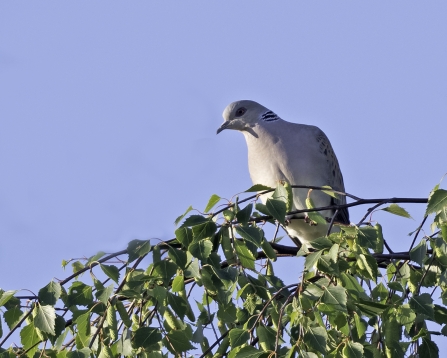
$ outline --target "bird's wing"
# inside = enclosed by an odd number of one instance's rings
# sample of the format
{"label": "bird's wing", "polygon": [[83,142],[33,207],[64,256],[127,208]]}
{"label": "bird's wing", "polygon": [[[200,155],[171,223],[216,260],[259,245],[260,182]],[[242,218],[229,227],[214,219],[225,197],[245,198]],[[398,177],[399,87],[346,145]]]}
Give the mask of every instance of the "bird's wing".
{"label": "bird's wing", "polygon": [[[329,179],[329,184],[335,191],[345,192],[345,190],[343,178],[338,161],[333,149],[329,140],[322,130],[318,130],[317,133],[316,138],[319,144],[319,148],[320,152],[324,154],[326,158],[326,164],[327,162],[325,177]],[[347,207],[339,209],[335,218],[335,221],[345,224],[349,224],[349,213]],[[339,205],[346,204],[346,196],[337,194],[337,198],[332,198],[332,205]]]}

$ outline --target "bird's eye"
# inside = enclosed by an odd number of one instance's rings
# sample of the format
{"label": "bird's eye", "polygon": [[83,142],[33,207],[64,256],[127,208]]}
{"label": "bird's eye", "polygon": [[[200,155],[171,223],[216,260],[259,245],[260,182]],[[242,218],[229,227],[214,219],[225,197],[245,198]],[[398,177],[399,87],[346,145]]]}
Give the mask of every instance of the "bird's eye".
{"label": "bird's eye", "polygon": [[246,108],[242,107],[241,107],[237,109],[235,115],[237,117],[239,117],[245,114],[246,112]]}

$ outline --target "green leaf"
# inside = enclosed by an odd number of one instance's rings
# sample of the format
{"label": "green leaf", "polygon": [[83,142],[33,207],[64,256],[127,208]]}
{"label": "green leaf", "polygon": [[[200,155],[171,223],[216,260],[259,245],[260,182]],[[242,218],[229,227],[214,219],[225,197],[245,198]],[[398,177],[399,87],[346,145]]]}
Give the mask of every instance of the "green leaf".
{"label": "green leaf", "polygon": [[189,228],[187,228],[183,227],[176,230],[175,233],[176,239],[181,243],[183,247],[188,248],[188,247],[191,243],[193,240],[192,230]]}
{"label": "green leaf", "polygon": [[193,207],[191,206],[190,205],[187,209],[182,215],[178,216],[174,223],[176,224],[174,225],[178,225],[178,224],[192,209],[193,211]]}
{"label": "green leaf", "polygon": [[314,249],[318,250],[327,249],[331,248],[334,244],[333,241],[332,241],[326,237],[320,237],[313,240],[312,240],[311,244]]}
{"label": "green leaf", "polygon": [[301,352],[300,356],[298,357],[303,358],[318,358],[318,355],[312,352]]}
{"label": "green leaf", "polygon": [[128,263],[132,262],[137,258],[145,256],[149,252],[151,248],[150,241],[148,240],[132,240],[128,245],[127,250],[129,258],[128,259]]}
{"label": "green leaf", "polygon": [[259,325],[256,330],[257,336],[258,337],[261,348],[265,351],[270,351],[274,350],[276,337],[276,333],[277,333],[273,328],[265,326]]}
{"label": "green leaf", "polygon": [[398,205],[393,203],[389,206],[385,208],[380,209],[382,210],[391,213],[395,215],[401,216],[407,218],[412,218],[410,214],[403,208]]}
{"label": "green leaf", "polygon": [[360,318],[362,317],[355,312],[354,311],[354,315],[355,329],[356,327],[358,337],[361,338],[365,333],[368,327],[367,323],[363,320]]}
{"label": "green leaf", "polygon": [[262,246],[261,245],[261,241],[263,236],[261,231],[258,227],[238,226],[240,227],[236,227],[236,232],[245,240],[254,244],[258,247]]}
{"label": "green leaf", "polygon": [[265,204],[260,203],[256,203],[255,205],[255,209],[261,213],[265,215],[272,216],[272,215],[267,208]]}
{"label": "green leaf", "polygon": [[29,357],[33,357],[34,353],[36,352],[38,348],[37,343],[41,341],[41,339],[39,335],[37,330],[32,322],[31,323],[24,327],[20,332],[21,342],[23,346],[24,349],[29,351],[27,353]]}
{"label": "green leaf", "polygon": [[184,299],[169,292],[167,294],[167,303],[171,306],[173,311],[179,316],[182,321],[188,309],[188,305],[185,299]]}
{"label": "green leaf", "polygon": [[323,355],[326,354],[326,348],[327,340],[328,338],[326,329],[322,327],[310,327],[304,336],[304,340],[307,346],[312,348],[323,354]]}
{"label": "green leaf", "polygon": [[362,273],[365,277],[370,279],[374,281],[376,281],[378,273],[378,267],[377,262],[375,258],[369,255],[359,254],[358,257],[357,264]]}
{"label": "green leaf", "polygon": [[222,212],[224,218],[229,222],[231,222],[234,218],[235,214],[233,210],[229,210],[227,209]]}
{"label": "green leaf", "polygon": [[[207,213],[220,201],[221,197],[215,194],[213,194],[210,198],[206,207],[204,211],[206,213]],[[180,218],[179,222],[181,220]]]}
{"label": "green leaf", "polygon": [[423,314],[428,317],[432,319],[434,319],[434,309],[433,300],[430,295],[431,294],[425,293],[421,294],[421,295],[413,297],[409,300],[410,307],[417,313]]}
{"label": "green leaf", "polygon": [[69,307],[75,305],[82,305],[86,306],[93,302],[92,287],[88,286],[83,283],[79,281],[74,281],[69,289],[67,299],[67,306]]}
{"label": "green leaf", "polygon": [[76,350],[68,352],[66,358],[90,358],[91,350],[88,348],[86,347],[79,350]]}
{"label": "green leaf", "polygon": [[317,263],[317,269],[323,272],[334,275],[338,277],[339,275],[339,268],[337,263],[333,260],[333,256],[326,254],[327,255],[322,255],[319,259]]}
{"label": "green leaf", "polygon": [[178,330],[173,330],[167,334],[167,336],[164,340],[165,346],[174,354],[187,351],[196,348],[190,343],[190,339],[184,331]]}
{"label": "green leaf", "polygon": [[419,348],[419,358],[438,358],[439,356],[439,349],[435,342],[432,341],[428,338],[424,337],[422,339],[422,343]]}
{"label": "green leaf", "polygon": [[241,349],[237,348],[237,352],[234,356],[230,351],[229,358],[237,357],[238,358],[257,358],[264,354],[265,352],[259,350],[251,346],[246,346],[242,348]]}
{"label": "green leaf", "polygon": [[362,358],[363,356],[363,345],[357,342],[352,342],[348,341],[343,349],[342,353],[344,358]]}
{"label": "green leaf", "polygon": [[251,269],[255,270],[255,258],[252,253],[247,247],[244,242],[238,241],[240,240],[235,240],[234,243],[235,249],[242,266]]}
{"label": "green leaf", "polygon": [[358,302],[354,304],[364,313],[369,316],[374,316],[382,314],[388,307],[389,309],[389,305],[365,300],[360,298]]}
{"label": "green leaf", "polygon": [[114,284],[112,284],[104,288],[98,289],[95,293],[96,298],[103,303],[106,304],[108,300],[111,296],[114,291]]}
{"label": "green leaf", "polygon": [[411,215],[403,208],[396,204],[391,204],[391,205],[385,208],[379,210],[381,210],[386,211],[392,214],[404,217],[405,218],[412,219]]}
{"label": "green leaf", "polygon": [[5,312],[4,315],[4,319],[10,329],[16,325],[20,320],[23,314],[23,310],[22,312],[18,307],[13,307]]}
{"label": "green leaf", "polygon": [[234,328],[230,330],[229,335],[230,343],[232,348],[234,348],[242,345],[246,343],[250,337],[250,335],[248,331],[244,329]]}
{"label": "green leaf", "polygon": [[397,349],[397,352],[399,352],[399,348],[398,350],[397,347],[399,344],[401,337],[401,329],[398,323],[394,317],[389,317],[388,319],[383,321],[383,332],[385,340],[385,343],[386,347],[395,350]]}
{"label": "green leaf", "polygon": [[76,273],[82,270],[85,266],[79,261],[76,261],[72,263],[73,273]]}
{"label": "green leaf", "polygon": [[288,204],[289,198],[289,194],[287,190],[282,184],[283,183],[279,182],[276,187],[274,192],[273,193],[271,198],[276,200],[284,202],[286,205],[286,207],[289,206],[289,202]]}
{"label": "green leaf", "polygon": [[[313,223],[315,225],[319,225],[323,226],[327,225],[327,223],[326,219],[322,216],[320,212],[316,211],[311,211],[306,213],[308,217]],[[315,205],[309,195],[308,196],[305,201],[307,209],[314,209]]]}
{"label": "green leaf", "polygon": [[82,348],[88,346],[90,339],[90,334],[91,330],[90,323],[90,319],[91,313],[88,311],[84,313],[75,318],[75,321],[77,325],[77,329],[78,333],[76,337],[76,342],[77,348]]}
{"label": "green leaf", "polygon": [[0,297],[0,307],[5,305],[14,295],[17,291],[18,290],[10,290],[2,293]]}
{"label": "green leaf", "polygon": [[378,231],[376,227],[368,226],[366,226],[361,228],[361,229],[357,231],[358,234],[356,242],[357,242],[359,246],[366,249],[370,248],[376,250],[379,244],[380,240],[378,237]]}
{"label": "green leaf", "polygon": [[201,240],[197,242],[194,242],[190,245],[188,249],[191,254],[195,257],[201,260],[208,258],[211,253],[213,246],[212,242],[209,240]]}
{"label": "green leaf", "polygon": [[205,223],[206,222],[210,219],[201,215],[191,215],[185,220],[181,226],[181,227],[185,227],[194,226]]}
{"label": "green leaf", "polygon": [[108,277],[114,281],[114,282],[119,283],[119,279],[120,275],[119,270],[116,266],[112,265],[108,265],[100,264],[100,266],[102,270]]}
{"label": "green leaf", "polygon": [[343,287],[339,286],[330,286],[325,289],[323,296],[322,295],[321,302],[325,304],[331,311],[336,311],[335,310],[343,312],[347,312],[346,306],[347,300],[346,291]]}
{"label": "green leaf", "polygon": [[439,324],[447,324],[447,308],[444,307],[436,304],[434,306],[434,312],[435,322]]}
{"label": "green leaf", "polygon": [[199,279],[200,277],[200,271],[199,264],[197,258],[193,258],[195,259],[190,260],[188,265],[184,272],[185,277],[193,277]]}
{"label": "green leaf", "polygon": [[221,244],[221,246],[228,264],[232,264],[235,263],[236,258],[235,258],[233,246],[232,246],[229,234],[230,227],[222,226],[219,232]]}
{"label": "green leaf", "polygon": [[244,191],[247,192],[258,192],[262,191],[271,190],[273,191],[273,188],[264,185],[258,184],[256,184],[252,186],[248,189]]}
{"label": "green leaf", "polygon": [[226,323],[234,323],[236,320],[236,308],[232,302],[229,303],[225,305],[219,305],[219,308],[217,312],[217,316],[220,321]]}
{"label": "green leaf", "polygon": [[48,334],[55,335],[54,327],[55,329],[55,320],[56,316],[54,307],[49,305],[43,306],[38,303],[35,309],[36,314],[34,318],[34,323],[35,327],[39,329],[43,332],[50,333]]}
{"label": "green leaf", "polygon": [[316,251],[318,252],[314,252],[308,255],[305,260],[305,269],[307,270],[311,270],[316,264],[322,255],[323,252],[321,251]]}
{"label": "green leaf", "polygon": [[127,357],[132,356],[131,334],[130,330],[124,329],[122,334],[119,339],[117,343],[117,353],[121,354],[123,356]]}
{"label": "green leaf", "polygon": [[321,187],[324,188],[328,189],[326,190],[321,190],[321,192],[322,192],[334,198],[334,199],[338,199],[339,198],[341,194],[338,194],[334,192],[331,186],[325,185]]}
{"label": "green leaf", "polygon": [[428,215],[432,213],[435,213],[441,210],[445,207],[447,206],[447,190],[439,189],[432,192],[429,198],[427,207],[425,215]]}
{"label": "green leaf", "polygon": [[422,265],[425,258],[426,257],[427,249],[426,241],[424,239],[419,242],[419,244],[410,251],[410,256],[411,260],[419,264],[420,265]]}
{"label": "green leaf", "polygon": [[162,340],[162,335],[158,328],[148,327],[139,327],[135,332],[133,339],[133,347],[138,348],[150,349],[154,347],[158,347],[157,343]]}
{"label": "green leaf", "polygon": [[192,231],[194,239],[194,241],[197,241],[205,239],[213,236],[217,228],[215,223],[212,221],[208,221],[206,222],[192,227]]}
{"label": "green leaf", "polygon": [[105,252],[99,251],[98,253],[90,257],[86,263],[86,265],[90,265],[91,263],[96,262],[102,257],[105,255]]}
{"label": "green leaf", "polygon": [[182,276],[176,276],[172,282],[172,292],[180,292],[184,290],[185,286],[184,281],[184,277]]}
{"label": "green leaf", "polygon": [[61,294],[61,287],[59,283],[57,282],[51,281],[50,283],[41,289],[39,291],[38,295],[40,303],[44,305],[55,305]]}
{"label": "green leaf", "polygon": [[187,263],[187,255],[185,251],[173,248],[174,247],[169,247],[168,255],[171,260],[179,267],[183,270],[186,267]]}
{"label": "green leaf", "polygon": [[249,204],[240,210],[236,213],[236,218],[238,222],[239,223],[243,225],[247,224],[251,217],[253,206],[253,204]]}
{"label": "green leaf", "polygon": [[55,324],[55,334],[49,336],[49,339],[53,345],[54,349],[58,350],[61,348],[57,348],[57,346],[56,342],[61,336],[61,335],[64,331],[66,326],[66,322],[64,318],[62,316],[56,315]]}
{"label": "green leaf", "polygon": [[164,282],[168,282],[177,271],[177,265],[171,262],[166,260],[162,260],[154,264],[154,273],[158,276],[162,278]]}
{"label": "green leaf", "polygon": [[342,273],[340,277],[340,279],[342,283],[342,285],[349,293],[351,295],[357,299],[360,298],[367,299],[368,297],[365,293],[364,289],[363,288],[356,279],[355,277]]}
{"label": "green leaf", "polygon": [[416,316],[415,312],[410,308],[409,304],[404,304],[398,308],[396,316],[396,319],[399,324],[404,325],[411,324],[415,322]]}
{"label": "green leaf", "polygon": [[279,222],[284,225],[285,225],[286,205],[283,201],[281,201],[273,199],[267,199],[266,203],[266,207],[268,211],[272,216],[274,218]]}
{"label": "green leaf", "polygon": [[264,238],[261,242],[261,247],[264,252],[269,259],[273,261],[276,261],[277,257],[276,252],[268,241]]}

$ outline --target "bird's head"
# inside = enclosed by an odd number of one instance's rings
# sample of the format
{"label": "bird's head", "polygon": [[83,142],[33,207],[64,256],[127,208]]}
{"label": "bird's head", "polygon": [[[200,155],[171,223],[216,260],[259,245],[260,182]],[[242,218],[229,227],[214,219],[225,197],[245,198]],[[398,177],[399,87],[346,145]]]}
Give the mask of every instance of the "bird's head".
{"label": "bird's head", "polygon": [[217,129],[217,134],[226,129],[230,129],[242,131],[247,130],[261,121],[270,121],[280,119],[274,113],[265,107],[258,103],[250,100],[241,100],[229,104],[225,109],[223,113],[224,123]]}

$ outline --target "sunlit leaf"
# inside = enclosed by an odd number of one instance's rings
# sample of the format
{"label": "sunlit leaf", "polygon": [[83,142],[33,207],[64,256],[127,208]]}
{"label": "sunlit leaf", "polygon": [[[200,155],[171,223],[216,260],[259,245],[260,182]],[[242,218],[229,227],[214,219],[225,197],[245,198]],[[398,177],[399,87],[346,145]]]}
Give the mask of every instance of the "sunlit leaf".
{"label": "sunlit leaf", "polygon": [[[210,198],[204,211],[206,213],[208,213],[220,200],[221,199],[219,195],[213,194]],[[181,220],[180,218],[179,222]]]}
{"label": "sunlit leaf", "polygon": [[244,191],[247,192],[258,192],[268,190],[272,190],[273,192],[273,188],[264,185],[258,184],[256,184],[252,186],[248,189]]}
{"label": "sunlit leaf", "polygon": [[385,208],[380,209],[382,210],[391,213],[395,215],[401,216],[407,218],[412,218],[411,216],[405,209],[394,203],[389,206]]}
{"label": "sunlit leaf", "polygon": [[47,305],[43,306],[38,304],[35,309],[36,309],[36,314],[34,320],[35,327],[39,329],[43,332],[50,333],[48,334],[55,335],[54,327],[55,329],[55,320],[56,316],[54,307]]}
{"label": "sunlit leaf", "polygon": [[175,221],[175,225],[179,225],[178,224],[191,210],[193,210],[193,207],[191,206],[189,206],[183,214],[177,217],[177,219]]}
{"label": "sunlit leaf", "polygon": [[447,206],[447,190],[442,189],[438,189],[433,192],[429,198],[425,215],[428,215],[432,213],[435,213],[441,210],[445,207]]}
{"label": "sunlit leaf", "polygon": [[235,240],[234,243],[236,252],[239,259],[242,265],[243,266],[250,269],[254,269],[255,267],[255,258],[250,250],[248,250],[247,246],[242,242],[238,240]]}

